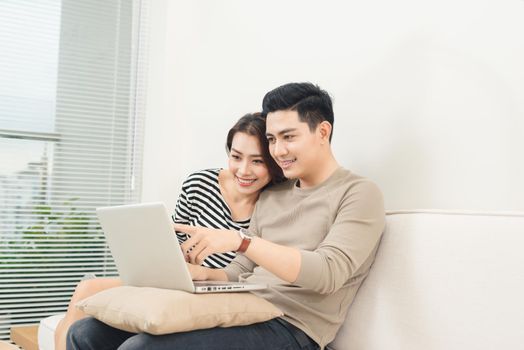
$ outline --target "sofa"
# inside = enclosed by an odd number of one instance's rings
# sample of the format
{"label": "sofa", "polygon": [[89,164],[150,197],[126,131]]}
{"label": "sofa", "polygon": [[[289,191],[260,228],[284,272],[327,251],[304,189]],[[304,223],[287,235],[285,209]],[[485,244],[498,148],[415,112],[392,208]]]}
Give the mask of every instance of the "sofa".
{"label": "sofa", "polygon": [[[327,347],[332,350],[406,350],[523,349],[524,343],[524,213],[488,213],[419,210],[415,211],[388,211],[385,231],[375,261],[368,276],[362,285],[335,340]],[[61,315],[41,320],[38,336],[40,350],[53,350],[53,332]]]}

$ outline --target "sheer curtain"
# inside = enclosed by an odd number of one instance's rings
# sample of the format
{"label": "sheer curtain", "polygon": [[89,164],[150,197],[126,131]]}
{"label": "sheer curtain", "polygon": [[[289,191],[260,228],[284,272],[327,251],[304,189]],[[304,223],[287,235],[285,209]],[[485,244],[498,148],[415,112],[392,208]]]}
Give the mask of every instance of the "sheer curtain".
{"label": "sheer curtain", "polygon": [[138,202],[140,196],[147,60],[147,23],[149,6],[147,0],[120,1],[110,0],[51,0],[43,1],[14,0],[0,2],[0,339],[8,339],[11,325],[32,324],[47,316],[64,311],[76,284],[87,273],[113,277],[117,272],[94,213],[95,207]]}

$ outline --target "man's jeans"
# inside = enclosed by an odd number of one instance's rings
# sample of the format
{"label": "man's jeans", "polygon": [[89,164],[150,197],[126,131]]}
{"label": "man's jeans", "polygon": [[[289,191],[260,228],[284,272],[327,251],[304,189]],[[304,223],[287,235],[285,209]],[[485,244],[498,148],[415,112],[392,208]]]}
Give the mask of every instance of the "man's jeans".
{"label": "man's jeans", "polygon": [[276,319],[251,325],[226,328],[215,328],[163,335],[152,335],[145,333],[130,333],[113,328],[93,318],[89,317],[75,322],[71,327],[67,335],[67,350],[108,350],[112,349],[127,350],[203,350],[293,350],[316,350],[320,347],[302,331],[282,319]]}

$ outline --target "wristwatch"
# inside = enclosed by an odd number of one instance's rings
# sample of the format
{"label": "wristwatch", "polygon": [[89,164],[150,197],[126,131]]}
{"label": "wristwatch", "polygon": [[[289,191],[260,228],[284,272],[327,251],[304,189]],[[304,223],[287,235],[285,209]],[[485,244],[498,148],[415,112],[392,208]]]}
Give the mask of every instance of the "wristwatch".
{"label": "wristwatch", "polygon": [[250,244],[252,239],[251,235],[247,229],[243,228],[242,228],[238,231],[237,231],[239,235],[242,240],[240,245],[238,249],[237,250],[238,253],[244,253],[248,248]]}

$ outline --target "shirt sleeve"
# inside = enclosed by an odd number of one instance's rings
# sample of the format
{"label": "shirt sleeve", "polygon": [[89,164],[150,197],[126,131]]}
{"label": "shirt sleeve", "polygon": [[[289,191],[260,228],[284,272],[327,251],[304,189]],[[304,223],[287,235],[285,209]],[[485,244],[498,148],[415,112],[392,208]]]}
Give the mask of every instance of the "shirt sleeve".
{"label": "shirt sleeve", "polygon": [[363,182],[345,196],[339,205],[334,222],[325,238],[314,251],[301,250],[301,266],[298,277],[294,284],[317,292],[321,294],[330,294],[335,292],[351,279],[367,273],[373,259],[385,225],[385,214],[382,194],[376,185],[371,182]]}
{"label": "shirt sleeve", "polygon": [[[188,195],[189,189],[188,179],[186,179],[182,186],[181,192],[178,198],[176,203],[175,212],[172,216],[173,223],[190,225],[191,223],[190,218],[191,220],[192,205],[191,201]],[[180,232],[176,232],[177,238],[180,244],[187,240],[187,234]]]}
{"label": "shirt sleeve", "polygon": [[[253,271],[256,265],[256,264],[242,254],[237,252],[235,259],[228,265],[223,269],[227,276],[229,281],[238,281],[240,275],[244,273],[248,273]],[[250,223],[248,230],[252,236],[260,236],[256,218],[257,212],[257,207],[256,205],[251,218]]]}

